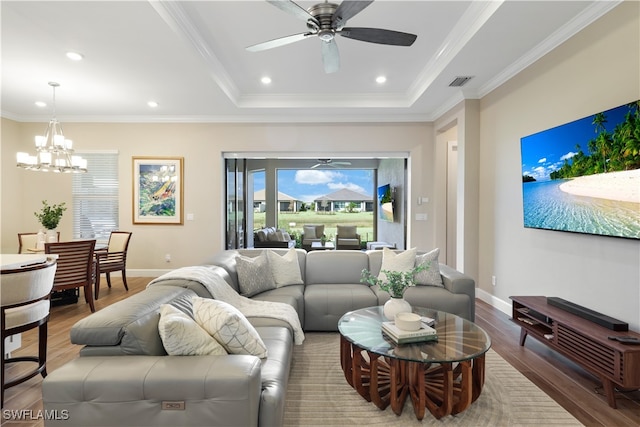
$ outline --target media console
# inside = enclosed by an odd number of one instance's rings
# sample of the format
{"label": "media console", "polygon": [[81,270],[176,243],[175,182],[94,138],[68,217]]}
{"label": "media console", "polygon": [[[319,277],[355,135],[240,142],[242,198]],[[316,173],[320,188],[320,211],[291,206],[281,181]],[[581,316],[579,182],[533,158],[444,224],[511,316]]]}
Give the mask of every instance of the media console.
{"label": "media console", "polygon": [[545,296],[512,296],[512,321],[521,327],[520,346],[524,345],[527,336],[530,335],[570,359],[601,379],[608,403],[612,408],[616,408],[614,384],[623,389],[640,389],[640,345],[626,344],[608,337],[634,337],[640,339],[640,334],[630,331],[616,331],[598,324],[548,303]]}

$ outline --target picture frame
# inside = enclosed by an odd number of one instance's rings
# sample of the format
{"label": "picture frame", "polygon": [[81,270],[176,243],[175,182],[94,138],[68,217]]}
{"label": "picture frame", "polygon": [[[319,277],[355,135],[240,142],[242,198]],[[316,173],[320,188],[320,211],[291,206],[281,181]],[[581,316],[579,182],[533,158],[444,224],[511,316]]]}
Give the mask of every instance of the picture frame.
{"label": "picture frame", "polygon": [[132,211],[134,224],[183,225],[183,171],[184,157],[148,157],[134,156],[132,160],[133,170],[132,178],[133,182],[133,196]]}

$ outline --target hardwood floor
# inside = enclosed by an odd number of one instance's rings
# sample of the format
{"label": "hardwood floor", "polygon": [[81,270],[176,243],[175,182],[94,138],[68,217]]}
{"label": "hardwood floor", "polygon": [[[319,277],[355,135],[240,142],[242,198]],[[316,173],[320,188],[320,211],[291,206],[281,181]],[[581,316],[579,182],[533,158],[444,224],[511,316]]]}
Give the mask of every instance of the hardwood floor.
{"label": "hardwood floor", "polygon": [[[518,345],[520,329],[511,322],[508,316],[478,299],[476,305],[476,323],[487,331],[492,340],[492,348],[586,426],[599,426],[616,427],[640,425],[640,390],[617,394],[618,410],[609,407],[597,378],[530,337],[523,348]],[[52,308],[49,324],[48,359],[48,372],[52,371],[78,356],[79,347],[70,343],[69,330],[76,321],[91,313],[82,296],[77,304]],[[39,376],[7,390],[2,415],[2,426],[43,427],[42,419],[33,420],[42,411],[41,389],[42,377]],[[143,290],[151,278],[128,277],[129,291],[125,291],[120,279],[114,278],[111,289],[103,286],[100,292],[100,299],[95,302],[97,310]],[[22,335],[22,347],[14,354],[34,354],[37,347],[37,334],[29,332]],[[6,370],[8,378],[19,373],[20,367],[11,367]],[[17,413],[23,416],[22,420],[16,420]]]}

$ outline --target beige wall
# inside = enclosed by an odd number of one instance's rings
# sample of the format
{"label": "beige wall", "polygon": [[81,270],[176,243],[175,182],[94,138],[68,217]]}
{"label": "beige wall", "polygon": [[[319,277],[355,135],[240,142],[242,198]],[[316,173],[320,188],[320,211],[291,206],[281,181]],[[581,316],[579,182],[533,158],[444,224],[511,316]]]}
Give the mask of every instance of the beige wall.
{"label": "beige wall", "polygon": [[[372,152],[407,152],[416,164],[424,165],[424,172],[415,175],[410,186],[419,189],[430,186],[432,177],[428,172],[433,169],[431,124],[169,124],[67,123],[62,120],[66,134],[79,150],[117,150],[119,154],[120,206],[120,229],[133,231],[128,268],[132,273],[143,274],[200,263],[210,255],[224,248],[224,181],[222,152],[239,152],[311,153]],[[2,252],[14,252],[17,247],[17,232],[38,229],[33,213],[45,197],[52,203],[66,202],[71,205],[71,176],[27,171],[15,168],[15,151],[33,151],[33,136],[42,133],[44,125],[40,123],[18,123],[4,119],[2,133]],[[194,213],[195,220],[179,225],[132,225],[132,156],[184,156],[184,213]],[[434,237],[416,232],[416,237],[409,236],[409,241],[423,249],[432,248]],[[68,210],[59,225],[63,238],[72,238],[72,215]],[[172,262],[168,265],[164,260],[166,253],[171,254]]]}
{"label": "beige wall", "polygon": [[[478,254],[479,266],[478,282],[481,296],[507,301],[510,295],[537,295],[558,296],[631,323],[634,330],[640,330],[640,241],[523,228],[520,151],[521,137],[640,99],[640,2],[628,2],[620,6],[501,87],[482,99],[480,114],[480,237]],[[491,275],[496,275],[497,287],[491,285]]]}

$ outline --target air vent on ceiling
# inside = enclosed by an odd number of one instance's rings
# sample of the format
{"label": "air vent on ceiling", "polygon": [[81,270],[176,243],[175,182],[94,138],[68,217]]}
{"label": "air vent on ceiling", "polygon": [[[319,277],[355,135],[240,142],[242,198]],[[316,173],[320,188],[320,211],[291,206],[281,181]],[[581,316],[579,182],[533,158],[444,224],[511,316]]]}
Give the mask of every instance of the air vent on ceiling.
{"label": "air vent on ceiling", "polygon": [[448,85],[451,87],[460,87],[467,83],[469,80],[473,78],[473,76],[458,76]]}

